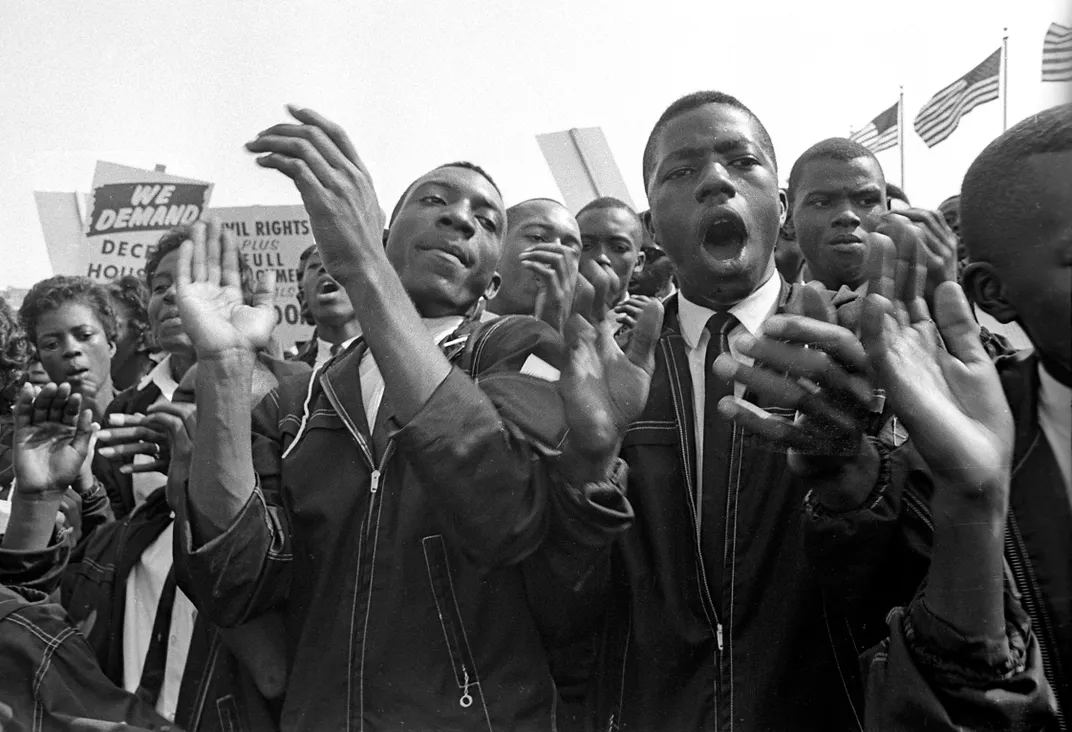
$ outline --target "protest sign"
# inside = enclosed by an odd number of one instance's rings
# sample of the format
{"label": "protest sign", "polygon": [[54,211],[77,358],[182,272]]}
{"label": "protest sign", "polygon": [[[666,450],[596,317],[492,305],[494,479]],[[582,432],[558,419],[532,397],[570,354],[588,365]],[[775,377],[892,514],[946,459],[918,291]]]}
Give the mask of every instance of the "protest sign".
{"label": "protest sign", "polygon": [[600,127],[569,130],[537,135],[537,141],[568,208],[575,214],[585,205],[597,197],[612,196],[635,208],[605,136]]}
{"label": "protest sign", "polygon": [[53,274],[77,276],[85,274],[87,263],[87,251],[85,239],[83,217],[80,206],[79,194],[72,192],[47,192],[35,191],[34,196],[49,258]]}
{"label": "protest sign", "polygon": [[309,218],[303,206],[257,206],[214,208],[208,214],[219,218],[223,227],[229,229],[239,247],[239,251],[258,279],[263,278],[268,270],[276,271],[276,293],[275,304],[277,324],[274,336],[285,350],[290,348],[294,343],[311,337],[311,327],[302,322],[300,305],[297,298],[300,277],[299,258],[302,252],[314,243]]}
{"label": "protest sign", "polygon": [[201,218],[211,193],[212,184],[156,171],[147,171],[105,162],[97,162],[86,225],[86,265],[84,274],[96,280],[109,281],[127,274],[143,276],[146,255],[165,232],[177,226],[191,223]]}

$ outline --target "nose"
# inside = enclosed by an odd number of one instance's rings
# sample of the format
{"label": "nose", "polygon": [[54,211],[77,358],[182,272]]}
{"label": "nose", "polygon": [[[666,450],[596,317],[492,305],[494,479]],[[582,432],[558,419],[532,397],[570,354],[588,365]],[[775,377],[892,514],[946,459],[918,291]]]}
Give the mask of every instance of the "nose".
{"label": "nose", "polygon": [[589,257],[601,265],[610,265],[610,260],[605,247],[601,244],[592,247],[589,251]]}
{"label": "nose", "polygon": [[476,231],[476,226],[473,220],[471,211],[467,201],[461,200],[453,205],[445,207],[438,220],[438,224],[458,231],[467,239],[475,235]]}
{"label": "nose", "polygon": [[850,204],[846,204],[841,209],[831,224],[836,228],[843,228],[853,230],[860,226],[861,220]]}
{"label": "nose", "polygon": [[728,199],[735,196],[736,190],[727,168],[718,161],[713,161],[705,165],[696,189],[696,201],[702,204],[712,198],[722,197]]}
{"label": "nose", "polygon": [[64,339],[63,344],[63,354],[65,359],[70,359],[82,355],[82,347],[80,341],[70,334],[67,334]]}
{"label": "nose", "polygon": [[172,282],[165,291],[163,295],[164,301],[168,303],[174,303],[176,295],[176,284]]}

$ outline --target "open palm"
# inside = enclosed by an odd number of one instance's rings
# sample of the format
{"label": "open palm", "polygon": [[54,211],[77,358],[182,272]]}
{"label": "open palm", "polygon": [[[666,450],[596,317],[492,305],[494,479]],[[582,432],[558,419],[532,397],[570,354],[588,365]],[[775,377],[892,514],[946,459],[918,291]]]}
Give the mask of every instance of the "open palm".
{"label": "open palm", "polygon": [[257,282],[252,305],[246,304],[243,296],[237,249],[228,232],[221,229],[217,220],[207,223],[199,222],[194,225],[191,240],[184,243],[180,249],[176,285],[176,299],[184,329],[192,341],[199,356],[222,353],[231,350],[258,351],[268,346],[277,317],[273,308],[274,272]]}
{"label": "open palm", "polygon": [[82,398],[80,394],[72,394],[69,384],[58,385],[49,383],[35,397],[33,387],[27,384],[23,388],[15,405],[14,466],[19,492],[24,495],[42,498],[62,496],[70,485],[77,479],[91,448],[91,440],[94,430],[91,410],[82,410]]}
{"label": "open palm", "polygon": [[[935,314],[937,325],[929,319],[923,299],[898,314],[890,301],[879,295],[869,295],[864,305],[863,338],[872,367],[899,417],[903,420],[917,448],[935,474],[948,480],[971,496],[983,486],[999,484],[1010,468],[1013,439],[1012,417],[997,374],[980,341],[979,330],[960,286],[946,281],[935,291]],[[1001,505],[1005,496],[994,496]]]}

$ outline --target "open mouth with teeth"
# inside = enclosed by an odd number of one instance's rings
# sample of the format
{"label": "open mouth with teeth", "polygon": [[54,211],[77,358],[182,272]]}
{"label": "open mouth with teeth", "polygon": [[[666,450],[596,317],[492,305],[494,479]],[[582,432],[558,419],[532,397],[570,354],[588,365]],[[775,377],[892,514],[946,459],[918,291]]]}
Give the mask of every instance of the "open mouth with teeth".
{"label": "open mouth with teeth", "polygon": [[742,219],[736,213],[728,212],[714,218],[708,222],[703,239],[703,246],[713,254],[720,257],[728,257],[735,256],[742,248],[747,240],[748,232]]}
{"label": "open mouth with teeth", "polygon": [[336,281],[330,279],[321,281],[318,286],[318,294],[322,295],[334,293],[340,290],[340,287]]}

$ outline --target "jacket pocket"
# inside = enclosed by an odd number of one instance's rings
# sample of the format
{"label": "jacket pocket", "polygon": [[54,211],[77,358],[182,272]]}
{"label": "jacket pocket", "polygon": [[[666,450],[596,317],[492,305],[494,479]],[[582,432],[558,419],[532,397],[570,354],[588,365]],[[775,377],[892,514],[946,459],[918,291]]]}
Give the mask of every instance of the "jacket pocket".
{"label": "jacket pocket", "polygon": [[679,428],[676,422],[670,421],[638,421],[629,426],[623,439],[623,448],[631,447],[637,445],[677,445],[680,440]]}
{"label": "jacket pocket", "polygon": [[238,707],[235,697],[229,694],[216,700],[216,705],[219,721],[219,729],[223,732],[241,732],[243,728],[240,719]]}
{"label": "jacket pocket", "polygon": [[467,709],[474,704],[474,693],[478,695],[481,709],[484,705],[475,666],[453,588],[445,542],[441,533],[421,539],[431,587],[456,682],[460,692],[458,704]]}

